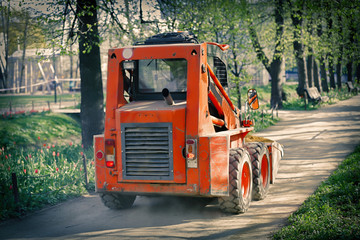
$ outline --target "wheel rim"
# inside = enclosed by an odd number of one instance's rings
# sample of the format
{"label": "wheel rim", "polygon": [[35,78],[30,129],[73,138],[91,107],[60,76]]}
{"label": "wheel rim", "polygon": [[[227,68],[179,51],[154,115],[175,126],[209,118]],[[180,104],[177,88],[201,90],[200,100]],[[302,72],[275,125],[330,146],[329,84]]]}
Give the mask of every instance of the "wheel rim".
{"label": "wheel rim", "polygon": [[269,168],[267,156],[265,154],[262,159],[261,168],[262,183],[264,188],[268,185],[269,172]]}
{"label": "wheel rim", "polygon": [[251,181],[250,176],[251,176],[250,172],[250,168],[248,163],[246,161],[243,166],[242,173],[241,182],[241,186],[242,194],[243,198],[247,198],[249,194]]}

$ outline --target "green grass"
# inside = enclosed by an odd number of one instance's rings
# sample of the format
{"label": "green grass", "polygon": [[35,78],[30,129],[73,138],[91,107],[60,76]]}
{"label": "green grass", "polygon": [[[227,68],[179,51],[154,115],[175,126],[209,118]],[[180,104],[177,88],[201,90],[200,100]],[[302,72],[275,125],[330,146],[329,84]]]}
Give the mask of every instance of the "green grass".
{"label": "green grass", "polygon": [[254,132],[258,132],[271,126],[276,124],[279,120],[276,111],[273,111],[261,109],[260,110],[252,111],[250,111],[249,116],[249,118],[254,120],[255,124],[254,125]]}
{"label": "green grass", "polygon": [[[84,194],[89,190],[94,190],[94,166],[92,150],[84,151],[79,140],[81,137],[79,123],[66,115],[49,113],[40,113],[42,114],[22,115],[17,115],[9,119],[0,119],[0,131],[1,135],[0,142],[0,220],[16,217],[41,208],[50,204],[55,204],[66,199]],[[14,192],[15,186],[12,180],[12,174],[16,174],[17,178],[17,184],[19,191],[19,202],[15,203]],[[83,153],[88,160],[86,165],[88,172],[89,185],[86,190],[84,172]]]}
{"label": "green grass", "polygon": [[273,235],[273,239],[360,239],[360,148],[360,144],[356,149],[354,153],[347,157],[330,177],[320,185],[313,195],[308,198],[298,210],[289,217],[288,221],[288,225],[284,227]]}
{"label": "green grass", "polygon": [[23,114],[1,119],[0,132],[0,145],[5,147],[11,145],[15,142],[18,147],[31,147],[38,146],[42,143],[37,138],[45,139],[46,141],[55,142],[60,141],[63,139],[73,139],[73,141],[79,141],[81,134],[80,135],[81,129],[79,123],[73,119],[63,114],[45,113],[39,113],[37,114],[27,115]]}

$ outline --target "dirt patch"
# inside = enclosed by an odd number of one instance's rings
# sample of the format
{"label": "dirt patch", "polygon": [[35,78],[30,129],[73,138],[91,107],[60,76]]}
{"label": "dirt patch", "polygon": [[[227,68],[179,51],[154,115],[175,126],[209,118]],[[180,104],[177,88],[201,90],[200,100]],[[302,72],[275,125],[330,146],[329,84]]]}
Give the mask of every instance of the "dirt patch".
{"label": "dirt patch", "polygon": [[245,142],[267,142],[271,143],[275,141],[267,138],[266,138],[258,136],[248,135],[247,135],[245,139]]}

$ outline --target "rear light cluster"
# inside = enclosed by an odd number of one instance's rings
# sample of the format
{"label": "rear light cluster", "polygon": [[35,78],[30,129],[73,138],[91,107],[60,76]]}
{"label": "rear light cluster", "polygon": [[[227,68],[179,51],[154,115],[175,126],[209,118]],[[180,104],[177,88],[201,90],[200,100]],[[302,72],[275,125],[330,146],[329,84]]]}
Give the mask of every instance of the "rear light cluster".
{"label": "rear light cluster", "polygon": [[190,139],[186,140],[186,157],[188,160],[192,160],[196,159],[197,154],[196,149],[196,140],[194,139]]}
{"label": "rear light cluster", "polygon": [[111,139],[106,139],[105,142],[105,162],[106,166],[110,168],[114,168],[115,166],[115,140]]}

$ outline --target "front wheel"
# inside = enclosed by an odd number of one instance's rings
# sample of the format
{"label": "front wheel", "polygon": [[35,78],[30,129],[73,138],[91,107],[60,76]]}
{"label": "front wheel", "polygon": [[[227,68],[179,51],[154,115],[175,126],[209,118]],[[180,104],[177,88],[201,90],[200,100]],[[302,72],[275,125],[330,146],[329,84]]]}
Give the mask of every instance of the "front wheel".
{"label": "front wheel", "polygon": [[270,160],[268,150],[265,144],[258,142],[251,142],[246,145],[247,150],[250,154],[252,164],[253,176],[253,193],[252,200],[261,200],[265,198],[268,192],[270,184]]}
{"label": "front wheel", "polygon": [[252,177],[250,157],[248,152],[244,149],[239,148],[230,150],[229,165],[229,196],[225,197],[219,197],[219,203],[220,207],[223,212],[232,213],[243,213],[247,211],[250,205],[252,192]]}
{"label": "front wheel", "polygon": [[116,193],[101,193],[100,196],[102,201],[105,206],[111,209],[124,209],[131,208],[136,198],[136,195],[128,195]]}

